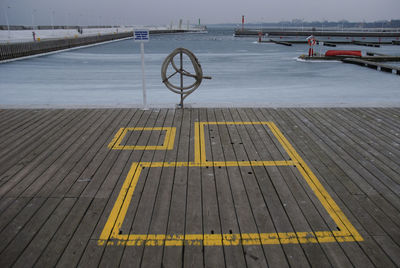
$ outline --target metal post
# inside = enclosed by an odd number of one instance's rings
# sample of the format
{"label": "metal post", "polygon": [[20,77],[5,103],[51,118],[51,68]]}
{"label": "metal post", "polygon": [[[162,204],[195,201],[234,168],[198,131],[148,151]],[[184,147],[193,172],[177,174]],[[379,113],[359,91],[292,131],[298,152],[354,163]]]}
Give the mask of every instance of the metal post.
{"label": "metal post", "polygon": [[147,100],[145,84],[145,70],[144,53],[144,44],[145,43],[141,42],[141,54],[142,72],[142,79],[143,97],[143,101],[144,109],[148,108],[147,107]]}
{"label": "metal post", "polygon": [[36,11],[36,10],[35,8],[32,12],[32,29],[33,31],[35,26],[34,21],[34,14]]}
{"label": "metal post", "polygon": [[181,93],[181,97],[180,108],[183,108],[183,71],[182,73],[183,69],[183,54],[181,50],[180,55],[180,81]]}
{"label": "metal post", "polygon": [[8,40],[10,40],[10,29],[9,24],[8,15],[7,13],[9,8],[10,8],[8,5],[7,8],[3,11],[5,12],[5,16],[7,24],[8,36]]}

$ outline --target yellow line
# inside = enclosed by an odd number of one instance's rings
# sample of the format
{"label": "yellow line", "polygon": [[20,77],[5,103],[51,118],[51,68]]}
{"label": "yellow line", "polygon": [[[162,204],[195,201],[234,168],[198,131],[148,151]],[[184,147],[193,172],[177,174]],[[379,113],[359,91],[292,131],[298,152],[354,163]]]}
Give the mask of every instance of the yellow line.
{"label": "yellow line", "polygon": [[117,140],[121,137],[121,135],[124,130],[124,128],[120,128],[116,134],[115,135],[111,142],[108,144],[108,148],[111,149],[113,148],[114,144],[120,144],[116,142],[118,141]]}
{"label": "yellow line", "polygon": [[204,125],[205,125],[202,121],[200,124],[200,143],[201,153],[200,151],[201,162],[203,162],[203,163],[207,161],[206,158],[205,140],[205,138]]}
{"label": "yellow line", "polygon": [[195,245],[214,246],[254,245],[269,244],[295,244],[318,243],[326,243],[346,240],[346,242],[355,241],[354,237],[348,236],[343,237],[334,235],[331,231],[324,231],[322,232],[308,232],[264,233],[223,234],[194,234],[178,235],[150,234],[146,235],[142,234],[118,235],[115,238],[119,240],[119,244],[125,244],[131,246],[137,246],[141,245],[152,246],[160,246],[164,245],[169,246]]}
{"label": "yellow line", "polygon": [[[116,134],[113,139],[108,146],[108,148],[116,150],[172,150],[174,146],[174,142],[176,133],[176,127],[128,127],[126,128],[121,128]],[[152,145],[121,145],[122,142],[126,135],[128,131],[163,131],[164,129],[166,132],[165,137],[162,146]]]}
{"label": "yellow line", "polygon": [[217,167],[221,166],[222,167],[227,167],[250,166],[293,166],[298,163],[295,161],[210,161],[208,162],[202,162],[198,163],[192,162],[141,162],[137,164],[142,167],[213,167],[213,166]]}
{"label": "yellow line", "polygon": [[199,163],[201,161],[200,154],[200,148],[201,148],[200,144],[200,140],[199,138],[200,134],[200,130],[199,126],[200,124],[199,122],[195,122],[194,133],[195,134],[194,139],[194,144],[195,148],[194,153],[194,161],[195,163]]}
{"label": "yellow line", "polygon": [[[166,132],[166,136],[164,142],[164,147],[165,145],[167,150],[172,150],[174,146],[174,144],[176,133],[176,128],[174,127],[170,128]],[[167,137],[168,135],[168,139]]]}
{"label": "yellow line", "polygon": [[138,180],[142,169],[137,163],[133,163],[126,178],[111,212],[103,230],[100,236],[99,244],[103,241],[116,237],[122,224],[135,189]]}
{"label": "yellow line", "polygon": [[[126,245],[171,246],[194,245],[214,246],[229,245],[288,244],[299,243],[312,243],[341,242],[362,241],[363,239],[346,217],[316,177],[274,123],[270,122],[195,122],[195,162],[149,162],[133,163],[126,178],[98,242],[100,246],[106,243],[112,245]],[[210,167],[217,166],[226,167],[249,166],[292,166],[295,165],[331,217],[341,230],[336,231],[271,233],[215,234],[198,234],[174,235],[152,234],[145,235],[141,234],[118,234],[124,220],[143,167]],[[205,138],[204,127],[207,124],[225,125],[232,124],[238,125],[263,124],[268,126],[292,160],[288,161],[206,161]],[[163,147],[173,149],[176,128],[168,128]],[[119,145],[129,128],[121,128],[107,147],[115,149],[115,143]],[[157,128],[161,131],[166,128]],[[134,128],[137,130],[146,128]]]}
{"label": "yellow line", "polygon": [[308,166],[298,154],[289,142],[283,135],[277,127],[273,122],[268,122],[268,125],[275,136],[283,146],[285,150],[291,158],[300,163],[296,166],[305,179],[312,190],[327,211],[331,217],[341,230],[342,233],[348,231],[353,236],[356,241],[363,241],[363,239],[338,206],[316,177]]}

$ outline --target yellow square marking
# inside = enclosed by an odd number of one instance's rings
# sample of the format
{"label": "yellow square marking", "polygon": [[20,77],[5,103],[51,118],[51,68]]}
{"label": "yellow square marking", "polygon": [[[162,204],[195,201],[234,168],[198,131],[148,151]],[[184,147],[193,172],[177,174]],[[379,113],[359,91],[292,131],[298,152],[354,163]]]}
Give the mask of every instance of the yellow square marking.
{"label": "yellow square marking", "polygon": [[[176,127],[127,127],[125,128],[120,128],[108,146],[109,149],[118,150],[172,150],[174,146],[174,142],[176,133]],[[166,131],[165,137],[162,146],[150,145],[145,146],[141,145],[120,145],[128,132],[129,131]]]}
{"label": "yellow square marking", "polygon": [[[133,163],[123,185],[98,241],[98,245],[119,245],[138,246],[142,245],[151,246],[180,246],[184,245],[213,246],[276,244],[322,243],[363,241],[363,239],[313,173],[273,122],[196,122],[195,127],[195,162],[147,162]],[[230,234],[179,234],[175,235],[155,234],[120,234],[119,232],[124,220],[142,170],[145,167],[159,168],[164,167],[206,167],[209,166],[223,166],[227,167],[238,166],[295,166],[298,170],[323,206],[341,231],[290,232],[282,233],[252,233]],[[246,125],[259,124],[267,125],[292,160],[262,161],[206,161],[205,148],[204,127],[208,124],[242,124]],[[116,144],[121,143],[121,133],[116,139],[120,139]]]}

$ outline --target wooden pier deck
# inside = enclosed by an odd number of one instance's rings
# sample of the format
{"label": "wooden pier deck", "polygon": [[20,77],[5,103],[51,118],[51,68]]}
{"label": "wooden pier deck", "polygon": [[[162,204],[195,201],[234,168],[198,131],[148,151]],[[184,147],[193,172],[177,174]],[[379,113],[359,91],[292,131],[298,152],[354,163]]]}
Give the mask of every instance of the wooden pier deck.
{"label": "wooden pier deck", "polygon": [[250,108],[233,109],[152,109],[144,111],[139,109],[0,110],[0,267],[119,267],[310,267],[399,267],[400,260],[400,108],[292,108],[288,109]]}

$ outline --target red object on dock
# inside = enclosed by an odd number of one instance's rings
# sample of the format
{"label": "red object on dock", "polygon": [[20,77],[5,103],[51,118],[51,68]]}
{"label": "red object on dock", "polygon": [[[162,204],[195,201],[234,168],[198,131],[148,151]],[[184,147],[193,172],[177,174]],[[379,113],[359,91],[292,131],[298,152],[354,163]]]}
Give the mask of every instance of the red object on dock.
{"label": "red object on dock", "polygon": [[351,50],[328,50],[327,52],[326,50],[325,56],[356,56],[360,57],[362,56],[361,51]]}

